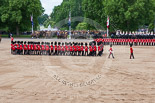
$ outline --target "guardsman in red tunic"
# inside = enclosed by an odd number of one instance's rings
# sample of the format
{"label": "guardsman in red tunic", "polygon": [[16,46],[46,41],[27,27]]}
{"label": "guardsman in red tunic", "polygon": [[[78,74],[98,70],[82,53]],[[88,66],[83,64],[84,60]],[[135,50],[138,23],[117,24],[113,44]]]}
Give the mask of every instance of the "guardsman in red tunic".
{"label": "guardsman in red tunic", "polygon": [[17,53],[17,41],[14,42],[15,52],[15,56]]}
{"label": "guardsman in red tunic", "polygon": [[11,42],[11,54],[13,54],[12,46],[13,47],[14,46],[14,42],[12,40]]}
{"label": "guardsman in red tunic", "polygon": [[92,56],[93,54],[93,50],[92,43],[89,43],[89,52],[90,50],[89,56]]}
{"label": "guardsman in red tunic", "polygon": [[148,44],[146,43],[146,39],[143,39],[144,45]]}
{"label": "guardsman in red tunic", "polygon": [[153,46],[155,46],[155,39],[153,39]]}
{"label": "guardsman in red tunic", "polygon": [[103,52],[103,43],[101,41],[98,45],[98,55],[96,56],[102,56]]}
{"label": "guardsman in red tunic", "polygon": [[58,55],[61,55],[61,45],[60,47],[61,43],[59,41],[58,44]]}
{"label": "guardsman in red tunic", "polygon": [[151,39],[148,39],[148,45],[151,46],[152,44],[152,43]]}
{"label": "guardsman in red tunic", "polygon": [[33,42],[31,42],[30,47],[30,55],[33,55],[34,53],[34,49]]}
{"label": "guardsman in red tunic", "polygon": [[15,54],[15,42],[12,41],[11,46],[11,54]]}
{"label": "guardsman in red tunic", "polygon": [[97,51],[96,42],[93,47],[93,56],[96,56],[97,55],[96,52]]}
{"label": "guardsman in red tunic", "polygon": [[138,45],[142,44],[141,43],[141,39],[138,39]]}
{"label": "guardsman in red tunic", "polygon": [[41,47],[41,54],[44,55],[45,55],[45,47],[44,42],[40,43],[42,44]]}
{"label": "guardsman in red tunic", "polygon": [[85,51],[85,56],[88,56],[88,47],[86,42],[85,44],[85,49],[84,47]]}
{"label": "guardsman in red tunic", "polygon": [[132,56],[134,60],[133,50],[132,45],[131,43],[130,46],[130,60]]}
{"label": "guardsman in red tunic", "polygon": [[65,48],[64,43],[62,43],[61,50],[61,55],[65,56]]}
{"label": "guardsman in red tunic", "polygon": [[64,46],[65,50],[65,55],[68,55],[67,51],[68,45],[68,43],[66,41]]}
{"label": "guardsman in red tunic", "polygon": [[37,53],[37,46],[35,41],[34,43],[34,55],[38,54]]}
{"label": "guardsman in red tunic", "polygon": [[47,42],[46,45],[46,49],[45,47],[46,51],[46,55],[50,55],[50,51],[49,44],[51,44]]}
{"label": "guardsman in red tunic", "polygon": [[114,60],[114,58],[112,46],[111,44],[110,47],[109,52],[110,52],[108,57],[109,59],[111,54]]}
{"label": "guardsman in red tunic", "polygon": [[21,41],[20,44],[20,55],[23,55],[23,41]]}
{"label": "guardsman in red tunic", "polygon": [[77,56],[77,43],[74,43],[73,48],[74,52],[74,56]]}
{"label": "guardsman in red tunic", "polygon": [[17,45],[17,54],[20,54],[20,47],[19,42],[18,40],[16,47]]}
{"label": "guardsman in red tunic", "polygon": [[11,35],[11,43],[14,39]]}
{"label": "guardsman in red tunic", "polygon": [[84,55],[84,47],[82,42],[81,44],[81,51],[83,57]]}
{"label": "guardsman in red tunic", "polygon": [[154,43],[154,39],[151,39],[151,44],[153,47]]}
{"label": "guardsman in red tunic", "polygon": [[26,40],[24,43],[24,55],[27,55],[28,53],[28,49],[26,44]]}
{"label": "guardsman in red tunic", "polygon": [[143,45],[143,39],[141,39],[141,45]]}
{"label": "guardsman in red tunic", "polygon": [[125,42],[127,46],[128,44],[128,39],[125,39]]}
{"label": "guardsman in red tunic", "polygon": [[30,43],[29,41],[27,46],[28,50],[28,55],[30,55],[30,49],[31,51],[30,47]]}
{"label": "guardsman in red tunic", "polygon": [[50,54],[53,55],[54,47],[53,46],[53,42],[51,42],[50,50],[51,50]]}
{"label": "guardsman in red tunic", "polygon": [[70,50],[70,55],[73,56],[73,47],[71,43],[70,44],[69,48]]}
{"label": "guardsman in red tunic", "polygon": [[69,47],[71,43],[67,43],[65,48],[67,52],[66,55],[70,55],[70,51]]}
{"label": "guardsman in red tunic", "polygon": [[55,42],[54,51],[55,49],[54,55],[58,55],[58,49],[57,42]]}
{"label": "guardsman in red tunic", "polygon": [[78,56],[81,56],[81,49],[80,44],[79,42],[77,46],[78,50]]}
{"label": "guardsman in red tunic", "polygon": [[134,39],[133,41],[135,46],[137,46],[138,41],[136,40],[138,39]]}
{"label": "guardsman in red tunic", "polygon": [[37,45],[37,54],[40,55],[41,55],[41,49],[40,42],[38,42]]}

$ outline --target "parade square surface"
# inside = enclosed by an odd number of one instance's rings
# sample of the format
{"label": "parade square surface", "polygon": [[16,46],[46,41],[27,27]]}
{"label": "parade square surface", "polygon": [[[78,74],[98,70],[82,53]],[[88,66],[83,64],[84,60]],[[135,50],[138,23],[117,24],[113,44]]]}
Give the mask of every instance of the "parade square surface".
{"label": "parade square surface", "polygon": [[[2,39],[2,42],[0,44],[0,103],[86,103],[134,103],[155,103],[155,46],[133,46],[134,54],[136,59],[129,59],[130,53],[130,46],[113,46],[115,59],[108,59],[108,53],[109,46],[104,46],[104,52],[102,57],[62,56],[49,56],[27,55],[11,55],[11,45],[9,39]],[[46,40],[37,39],[34,41],[46,41]],[[75,40],[81,42],[86,40]],[[21,41],[29,41],[24,39]],[[66,40],[58,40],[61,41],[68,41]],[[53,40],[48,40],[49,41]]]}

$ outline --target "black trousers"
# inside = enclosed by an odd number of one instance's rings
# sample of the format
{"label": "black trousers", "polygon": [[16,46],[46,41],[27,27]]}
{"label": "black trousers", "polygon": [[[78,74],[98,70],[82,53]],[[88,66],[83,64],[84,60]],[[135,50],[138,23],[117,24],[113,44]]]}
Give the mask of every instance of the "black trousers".
{"label": "black trousers", "polygon": [[108,57],[109,59],[112,54],[113,59],[114,57],[113,53],[110,53]]}
{"label": "black trousers", "polygon": [[78,56],[81,56],[81,51],[78,51]]}
{"label": "black trousers", "polygon": [[82,55],[83,57],[84,55],[84,51],[81,51]]}
{"label": "black trousers", "polygon": [[134,60],[134,56],[132,52],[130,55],[130,59],[133,57]]}
{"label": "black trousers", "polygon": [[88,56],[88,51],[85,51],[85,56]]}
{"label": "black trousers", "polygon": [[99,51],[98,56],[102,56],[103,52],[101,51]]}

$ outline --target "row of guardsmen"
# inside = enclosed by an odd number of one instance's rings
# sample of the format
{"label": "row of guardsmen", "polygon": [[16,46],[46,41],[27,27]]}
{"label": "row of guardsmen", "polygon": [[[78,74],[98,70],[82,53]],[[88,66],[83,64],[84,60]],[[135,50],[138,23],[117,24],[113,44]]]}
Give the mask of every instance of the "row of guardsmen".
{"label": "row of guardsmen", "polygon": [[98,38],[99,39],[95,39],[94,41],[99,42],[103,42],[104,45],[110,45],[108,44],[119,45],[130,45],[131,43],[135,45],[135,46],[139,45],[140,47],[140,45],[147,46],[155,46],[155,39],[119,39],[105,38],[104,39]]}
{"label": "row of guardsmen", "polygon": [[11,44],[11,54],[16,55],[52,55],[69,56],[102,56],[103,52],[103,49],[104,47],[102,42],[98,42],[97,45],[94,41],[89,43],[89,46],[86,42],[85,44],[83,43],[76,43],[72,42],[74,43],[68,42],[70,43],[64,42],[66,43],[56,42],[28,42],[24,41],[26,42],[20,41],[12,41]]}
{"label": "row of guardsmen", "polygon": [[137,39],[135,38],[140,39],[151,39],[155,38],[155,33],[151,32],[139,32],[137,31],[133,32],[135,31],[131,32],[132,31],[129,32],[125,31],[127,32],[124,31],[122,32],[118,30],[116,33],[116,38],[120,38],[129,39]]}

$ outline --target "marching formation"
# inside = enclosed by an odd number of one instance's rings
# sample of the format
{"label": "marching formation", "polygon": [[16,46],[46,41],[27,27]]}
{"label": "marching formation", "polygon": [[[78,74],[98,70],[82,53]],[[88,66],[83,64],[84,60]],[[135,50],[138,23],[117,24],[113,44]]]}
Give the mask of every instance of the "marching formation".
{"label": "marching formation", "polygon": [[97,45],[95,41],[88,43],[90,44],[86,43],[79,43],[75,42],[77,43],[71,42],[73,43],[69,42],[70,43],[64,42],[66,43],[62,42],[33,42],[13,41],[11,43],[11,54],[16,55],[51,55],[68,56],[102,56],[104,47],[102,42],[98,42]]}
{"label": "marching formation", "polygon": [[99,42],[103,42],[104,45],[110,45],[108,44],[119,45],[128,45],[132,44],[136,46],[138,45],[141,46],[155,46],[155,39],[118,39],[104,38],[105,39],[97,38],[99,39],[95,39],[94,41]]}

